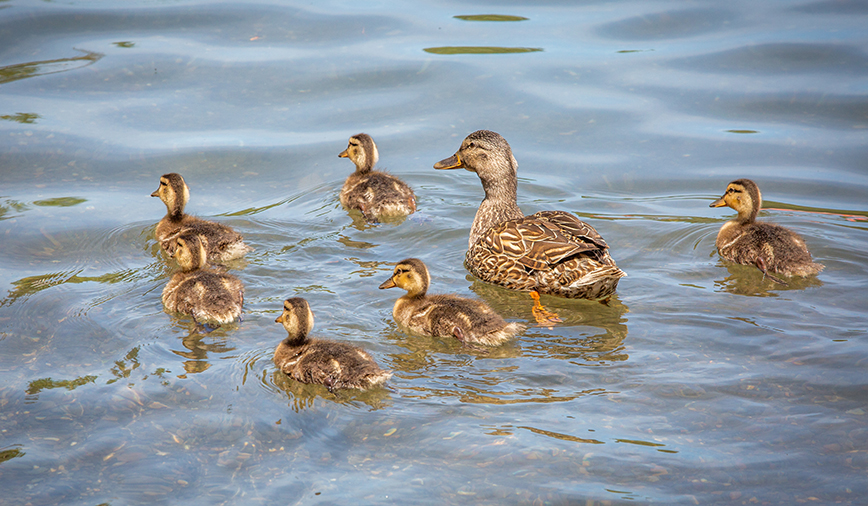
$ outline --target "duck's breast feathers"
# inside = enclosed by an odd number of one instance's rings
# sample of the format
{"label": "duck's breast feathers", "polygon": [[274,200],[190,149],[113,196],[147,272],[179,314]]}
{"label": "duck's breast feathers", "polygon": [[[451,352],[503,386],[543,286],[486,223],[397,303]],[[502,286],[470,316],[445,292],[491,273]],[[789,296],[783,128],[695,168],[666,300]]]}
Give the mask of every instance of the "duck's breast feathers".
{"label": "duck's breast feathers", "polygon": [[594,228],[568,213],[557,211],[546,211],[519,219],[506,221],[492,228],[479,239],[478,244],[489,250],[492,254],[509,257],[531,269],[540,270],[581,253],[606,250],[608,246]]}

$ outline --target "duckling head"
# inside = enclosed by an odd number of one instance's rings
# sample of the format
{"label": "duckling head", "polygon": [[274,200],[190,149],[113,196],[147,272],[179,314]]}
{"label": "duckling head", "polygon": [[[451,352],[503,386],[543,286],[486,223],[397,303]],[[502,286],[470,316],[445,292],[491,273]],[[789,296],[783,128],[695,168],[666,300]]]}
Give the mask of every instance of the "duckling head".
{"label": "duckling head", "polygon": [[739,179],[730,183],[722,197],[709,205],[709,207],[718,207],[729,206],[738,212],[738,216],[737,220],[741,223],[753,223],[762,205],[762,200],[761,193],[757,185],[752,181],[748,179]]}
{"label": "duckling head", "polygon": [[343,158],[349,158],[356,166],[357,172],[363,173],[371,170],[377,162],[379,157],[377,147],[373,140],[368,134],[362,133],[350,137],[348,147],[337,156]]}
{"label": "duckling head", "polygon": [[189,271],[201,268],[207,266],[207,260],[206,239],[196,234],[183,234],[169,240],[169,244],[166,250],[170,257],[173,257],[184,271]]}
{"label": "duckling head", "polygon": [[158,197],[163,201],[167,208],[169,215],[179,219],[183,214],[184,208],[189,199],[189,189],[181,175],[176,173],[169,173],[160,177],[160,186],[150,195],[153,197]]}
{"label": "duckling head", "polygon": [[430,284],[430,276],[426,266],[421,260],[414,258],[408,258],[398,263],[394,269],[392,276],[378,287],[382,289],[397,287],[408,291],[408,296],[413,297],[420,297],[425,295]]}
{"label": "duckling head", "polygon": [[451,157],[440,161],[435,164],[433,168],[442,170],[464,168],[469,171],[476,172],[481,180],[487,195],[490,189],[504,187],[510,189],[514,195],[517,182],[516,172],[518,165],[516,160],[507,141],[498,133],[487,130],[479,130],[467,136],[463,141],[458,151]]}
{"label": "duckling head", "polygon": [[314,316],[310,308],[309,304],[305,299],[296,297],[285,300],[282,314],[274,321],[277,323],[282,323],[289,335],[287,341],[303,341],[312,329],[314,325]]}

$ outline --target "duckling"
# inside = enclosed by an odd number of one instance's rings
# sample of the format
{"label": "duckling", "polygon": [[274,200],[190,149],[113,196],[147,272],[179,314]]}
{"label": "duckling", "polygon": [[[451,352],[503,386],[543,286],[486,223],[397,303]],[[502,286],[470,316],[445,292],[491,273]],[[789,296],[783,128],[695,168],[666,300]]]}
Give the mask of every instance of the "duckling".
{"label": "duckling", "polygon": [[162,300],[167,311],[190,314],[198,324],[213,323],[219,325],[230,323],[240,318],[243,301],[243,285],[239,279],[229,274],[216,272],[208,267],[207,259],[206,239],[193,233],[182,233],[171,240],[171,253],[183,270],[174,274],[164,289],[162,295]]}
{"label": "duckling", "polygon": [[207,221],[184,213],[184,208],[189,200],[189,189],[182,176],[176,173],[164,174],[160,179],[160,187],[150,195],[154,197],[159,197],[167,207],[167,214],[158,224],[154,233],[164,250],[168,248],[171,239],[184,231],[190,231],[207,239],[208,247],[208,257],[209,261],[225,262],[242,256],[253,249],[243,242],[243,237],[228,226],[211,221]]}
{"label": "duckling", "polygon": [[475,344],[494,346],[502,344],[526,328],[519,323],[507,323],[484,302],[452,295],[426,295],[431,281],[427,267],[420,259],[408,258],[397,264],[391,277],[380,285],[380,289],[397,287],[407,290],[407,294],[398,299],[393,308],[393,318],[400,324],[419,334],[436,337],[454,337],[466,345]]}
{"label": "duckling", "polygon": [[308,335],[314,324],[314,316],[307,301],[302,298],[290,298],[285,300],[283,312],[274,322],[282,323],[289,335],[275,349],[273,361],[284,373],[296,380],[306,383],[323,384],[331,390],[341,388],[368,389],[381,384],[391,377],[391,373],[381,369],[367,352],[346,343],[324,340],[309,339]]}
{"label": "duckling", "polygon": [[803,239],[796,233],[779,225],[755,221],[762,204],[762,197],[758,186],[750,179],[740,179],[730,182],[723,196],[709,205],[712,207],[729,206],[738,212],[737,217],[725,223],[721,228],[716,239],[716,246],[721,257],[727,260],[746,265],[755,265],[766,275],[778,283],[787,284],[782,280],[770,274],[776,273],[788,276],[806,276],[818,274],[825,266],[814,262]]}
{"label": "duckling", "polygon": [[348,209],[359,209],[367,221],[378,221],[384,217],[406,216],[415,212],[416,208],[415,196],[412,189],[397,177],[372,169],[378,160],[378,150],[372,138],[364,132],[350,137],[348,147],[337,156],[350,159],[356,166],[356,171],[347,178],[340,193],[340,202]]}
{"label": "duckling", "polygon": [[[485,194],[471,227],[465,259],[465,267],[479,279],[511,289],[531,292],[532,296],[542,293],[570,298],[603,299],[614,293],[620,278],[626,276],[610,256],[607,243],[595,229],[572,214],[562,211],[542,211],[526,217],[517,205],[517,162],[507,141],[500,134],[486,130],[479,130],[468,135],[455,155],[434,164],[435,169],[464,169],[476,173],[481,181]],[[545,312],[539,304],[538,297],[534,297],[537,320],[557,318]]]}

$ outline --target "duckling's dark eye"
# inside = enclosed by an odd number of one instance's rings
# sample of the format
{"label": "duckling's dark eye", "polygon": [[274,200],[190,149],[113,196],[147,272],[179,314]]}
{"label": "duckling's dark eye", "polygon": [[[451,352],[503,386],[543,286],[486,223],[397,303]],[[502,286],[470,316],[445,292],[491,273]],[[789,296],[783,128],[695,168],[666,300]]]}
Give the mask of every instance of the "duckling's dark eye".
{"label": "duckling's dark eye", "polygon": [[160,184],[162,186],[167,186],[167,183],[165,181],[161,181]]}
{"label": "duckling's dark eye", "polygon": [[473,142],[471,142],[468,144],[468,148],[475,148],[476,146],[477,145]]}

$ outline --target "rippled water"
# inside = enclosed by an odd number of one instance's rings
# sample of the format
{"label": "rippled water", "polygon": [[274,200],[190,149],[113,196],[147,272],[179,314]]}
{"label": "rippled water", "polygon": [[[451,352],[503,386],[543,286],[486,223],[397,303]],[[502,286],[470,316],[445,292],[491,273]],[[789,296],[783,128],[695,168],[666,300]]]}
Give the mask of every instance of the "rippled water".
{"label": "rippled water", "polygon": [[[191,2],[0,1],[0,296],[0,482],[8,504],[265,503],[630,504],[861,504],[868,493],[868,351],[865,296],[868,218],[868,7],[858,1],[501,3]],[[482,297],[511,321],[532,321],[528,297],[477,282],[462,267],[468,232],[483,191],[476,176],[465,171],[435,172],[431,164],[454,153],[465,135],[482,127],[506,136],[519,162],[519,204],[526,213],[547,209],[571,210],[598,228],[627,276],[610,304],[543,297],[565,320],[551,329],[532,325],[513,342],[486,354],[464,349],[456,342],[406,335],[391,320],[395,292],[378,290],[395,261],[414,255],[428,263],[435,291]],[[229,266],[246,284],[244,321],[202,335],[190,319],[164,313],[159,294],[175,267],[160,254],[152,229],[166,211],[150,196],[163,172],[183,173],[193,193],[188,211],[233,225],[257,250]],[[762,217],[797,230],[826,269],[817,277],[777,286],[754,268],[721,262],[713,248],[716,232],[732,211],[707,207],[738,176],[758,181],[766,202]],[[271,364],[272,348],[286,335],[274,321],[284,297],[307,297],[317,317],[314,335],[361,345],[395,375],[385,390],[335,393],[291,381]],[[352,164],[337,157],[350,135],[364,131],[375,137],[383,166],[416,188],[419,211],[407,220],[369,226],[340,207],[337,193]]]}

